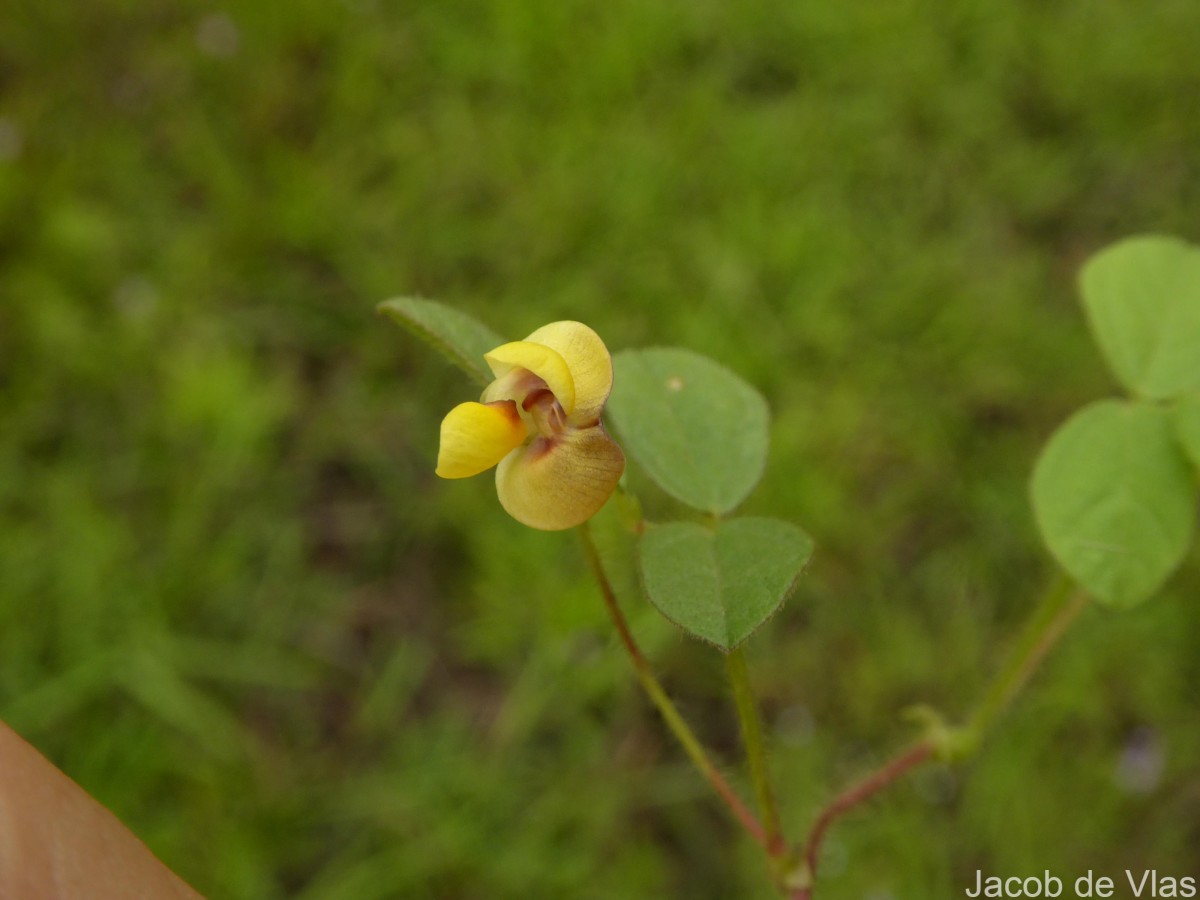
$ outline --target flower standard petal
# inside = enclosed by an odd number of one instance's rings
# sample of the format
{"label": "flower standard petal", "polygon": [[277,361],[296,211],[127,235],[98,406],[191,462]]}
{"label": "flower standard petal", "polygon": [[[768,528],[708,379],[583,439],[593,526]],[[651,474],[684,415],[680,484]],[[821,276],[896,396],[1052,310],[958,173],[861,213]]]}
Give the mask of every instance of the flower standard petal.
{"label": "flower standard petal", "polygon": [[521,444],[527,436],[527,429],[512,400],[492,403],[464,402],[453,409],[443,418],[436,474],[444,478],[462,478],[478,474],[494,466]]}
{"label": "flower standard petal", "polygon": [[590,428],[570,429],[551,439],[537,438],[528,446],[504,458],[497,469],[497,491],[501,504],[509,514],[522,523],[541,530],[562,530],[581,524],[599,511],[615,488],[624,469],[625,456],[619,447],[598,424]]}
{"label": "flower standard petal", "polygon": [[527,337],[526,342],[540,344],[555,350],[566,362],[574,381],[574,408],[563,405],[573,424],[582,427],[593,425],[598,418],[612,388],[613,374],[611,356],[599,335],[589,327],[577,321],[559,321],[541,327]]}
{"label": "flower standard petal", "polygon": [[485,360],[498,379],[484,393],[490,399],[495,399],[495,390],[508,382],[505,376],[518,375],[514,370],[525,370],[540,378],[555,396],[565,412],[569,413],[575,406],[576,391],[572,372],[564,358],[553,348],[531,341],[517,341],[502,345],[484,355]]}

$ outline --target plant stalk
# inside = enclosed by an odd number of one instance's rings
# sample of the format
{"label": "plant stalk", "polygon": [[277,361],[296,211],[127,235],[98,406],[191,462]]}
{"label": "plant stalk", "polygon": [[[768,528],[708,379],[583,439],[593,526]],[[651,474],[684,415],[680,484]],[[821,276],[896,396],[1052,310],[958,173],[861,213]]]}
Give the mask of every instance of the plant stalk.
{"label": "plant stalk", "polygon": [[588,524],[584,523],[579,529],[588,563],[599,586],[607,609],[643,689],[683,748],[686,754],[724,802],[732,814],[752,837],[770,853],[770,849],[763,827],[715,766],[696,736],[666,693],[632,635],[625,617],[620,608],[612,585],[605,571]]}
{"label": "plant stalk", "polygon": [[974,746],[1024,687],[1052,648],[1087,604],[1088,594],[1076,588],[1066,576],[1060,574],[1032,615],[1024,633],[1003,668],[993,681],[968,723],[967,729]]}
{"label": "plant stalk", "polygon": [[739,646],[726,655],[727,668],[738,715],[749,771],[753,782],[764,827],[768,853],[773,857],[780,857],[786,853],[786,843],[783,837],[779,812],[771,782],[760,716],[750,680],[743,647]]}
{"label": "plant stalk", "polygon": [[837,818],[889,785],[912,769],[927,761],[934,755],[936,748],[932,741],[926,740],[917,743],[842,792],[822,810],[812,828],[804,848],[804,883],[797,887],[792,895],[795,900],[809,900],[817,869],[820,847],[829,828]]}

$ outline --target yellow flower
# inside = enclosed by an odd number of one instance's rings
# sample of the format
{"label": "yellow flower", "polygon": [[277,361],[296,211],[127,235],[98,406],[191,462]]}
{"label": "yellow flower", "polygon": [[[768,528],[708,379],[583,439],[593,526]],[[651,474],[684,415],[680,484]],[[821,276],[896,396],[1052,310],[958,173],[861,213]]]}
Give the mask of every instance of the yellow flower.
{"label": "yellow flower", "polygon": [[496,476],[498,498],[506,511],[523,524],[542,530],[560,530],[579,525],[600,510],[616,486],[625,466],[624,453],[602,428],[600,416],[611,389],[613,377],[611,357],[598,334],[580,322],[564,321],[542,326],[523,340],[504,344],[483,356],[496,378],[483,392],[479,402],[464,402],[450,411],[442,422],[437,474],[444,478],[470,477],[498,465]]}

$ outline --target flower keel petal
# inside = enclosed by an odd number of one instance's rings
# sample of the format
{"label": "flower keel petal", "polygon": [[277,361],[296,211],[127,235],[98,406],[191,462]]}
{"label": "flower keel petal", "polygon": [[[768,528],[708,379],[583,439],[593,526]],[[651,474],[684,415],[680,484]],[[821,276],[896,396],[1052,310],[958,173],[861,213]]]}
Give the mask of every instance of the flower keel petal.
{"label": "flower keel petal", "polygon": [[441,435],[436,475],[445,478],[463,478],[478,474],[494,466],[521,444],[527,436],[527,429],[512,400],[485,404],[474,402],[461,403],[446,415],[441,426]]}
{"label": "flower keel petal", "polygon": [[[554,395],[565,412],[570,413],[575,406],[576,391],[572,372],[566,360],[553,348],[527,340],[507,343],[485,354],[485,360],[497,378],[497,384],[506,382],[504,377],[515,369],[524,369],[541,378]],[[492,387],[488,388],[487,395],[492,397]]]}
{"label": "flower keel petal", "polygon": [[599,511],[615,488],[624,469],[625,456],[619,447],[598,424],[589,428],[568,431],[552,439],[537,438],[527,447],[504,458],[497,470],[497,491],[501,504],[510,515],[527,526],[548,531],[568,529],[582,523]]}

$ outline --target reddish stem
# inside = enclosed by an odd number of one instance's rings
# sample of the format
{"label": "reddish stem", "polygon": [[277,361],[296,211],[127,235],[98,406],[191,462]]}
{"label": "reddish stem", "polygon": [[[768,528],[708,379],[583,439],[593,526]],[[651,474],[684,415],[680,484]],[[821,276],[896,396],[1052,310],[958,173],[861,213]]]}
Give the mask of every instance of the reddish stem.
{"label": "reddish stem", "polygon": [[841,793],[824,808],[810,831],[805,847],[804,856],[808,877],[808,884],[793,891],[792,900],[810,900],[817,869],[819,851],[826,833],[836,819],[890,784],[912,769],[927,761],[934,754],[935,746],[931,741],[922,741],[913,746]]}

